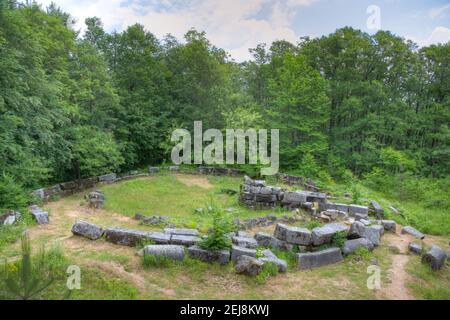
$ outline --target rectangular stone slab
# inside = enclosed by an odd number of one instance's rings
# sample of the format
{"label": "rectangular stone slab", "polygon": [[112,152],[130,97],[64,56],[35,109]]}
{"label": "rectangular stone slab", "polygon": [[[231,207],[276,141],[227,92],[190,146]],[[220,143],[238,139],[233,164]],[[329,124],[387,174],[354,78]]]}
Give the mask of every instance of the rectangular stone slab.
{"label": "rectangular stone slab", "polygon": [[212,263],[216,262],[220,264],[227,264],[230,260],[230,253],[228,250],[210,251],[199,248],[201,247],[196,246],[192,246],[188,248],[188,253],[191,258],[200,260],[204,262]]}
{"label": "rectangular stone slab", "polygon": [[149,255],[153,255],[159,257],[161,257],[173,260],[180,260],[178,261],[184,260],[185,255],[185,251],[183,246],[179,245],[149,245],[144,247],[144,254]]}
{"label": "rectangular stone slab", "polygon": [[246,248],[233,245],[232,248],[231,256],[231,260],[235,262],[238,258],[239,256],[244,255],[250,256],[252,257],[256,257],[256,250],[254,249]]}
{"label": "rectangular stone slab", "polygon": [[199,233],[197,229],[193,229],[177,228],[165,228],[164,231],[165,233],[177,235],[184,235],[197,236]]}
{"label": "rectangular stone slab", "polygon": [[201,238],[197,237],[198,236],[184,235],[171,235],[170,242],[172,244],[182,245],[187,246],[191,246],[196,244],[201,241]]}
{"label": "rectangular stone slab", "polygon": [[339,232],[343,231],[347,232],[348,230],[347,226],[341,224],[335,223],[331,223],[333,224],[328,224],[321,227],[314,228],[312,231],[312,241],[314,246],[318,246],[327,243],[331,242],[333,235]]}
{"label": "rectangular stone slab", "polygon": [[232,237],[232,243],[240,247],[250,248],[252,249],[256,248],[258,244],[256,240],[253,238],[247,237],[243,237],[236,236]]}
{"label": "rectangular stone slab", "polygon": [[121,228],[113,227],[114,228],[109,228],[105,230],[106,241],[111,242],[117,244],[129,246],[136,246],[139,242],[144,241],[148,239],[148,232]]}
{"label": "rectangular stone slab", "polygon": [[297,254],[298,267],[300,270],[311,269],[332,264],[342,261],[343,259],[340,248],[331,248],[317,252],[305,253],[301,253]]}
{"label": "rectangular stone slab", "polygon": [[164,233],[160,232],[150,232],[147,237],[148,237],[149,240],[153,241],[157,244],[167,244],[169,243],[171,239],[171,235],[169,234]]}
{"label": "rectangular stone slab", "polygon": [[76,221],[71,230],[73,234],[85,237],[92,240],[96,240],[100,238],[103,234],[103,232],[102,228],[96,225],[87,222],[85,221],[80,220]]}
{"label": "rectangular stone slab", "polygon": [[311,233],[308,229],[304,228],[290,226],[278,223],[275,229],[274,234],[277,239],[285,241],[289,243],[303,245],[307,246],[311,244]]}

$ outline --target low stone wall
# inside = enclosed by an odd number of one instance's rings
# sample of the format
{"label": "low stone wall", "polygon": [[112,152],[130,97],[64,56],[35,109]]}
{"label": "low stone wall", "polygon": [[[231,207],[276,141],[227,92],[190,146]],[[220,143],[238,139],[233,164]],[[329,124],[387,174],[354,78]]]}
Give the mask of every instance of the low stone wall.
{"label": "low stone wall", "polygon": [[227,176],[239,176],[244,174],[243,170],[228,168],[210,167],[206,167],[200,166],[202,167],[198,167],[197,172],[200,174],[210,175]]}
{"label": "low stone wall", "polygon": [[65,182],[61,183],[45,188],[41,188],[36,190],[32,192],[32,195],[39,199],[44,201],[48,201],[54,196],[65,196],[73,194],[87,189],[94,188],[98,184],[108,184],[116,182],[134,179],[141,177],[149,176],[148,172],[140,174],[136,172],[133,172],[129,174],[124,176],[118,177],[116,173],[112,173],[90,178],[83,179]]}
{"label": "low stone wall", "polygon": [[300,176],[296,176],[280,173],[278,175],[277,173],[277,178],[286,184],[296,186],[300,186],[309,191],[319,192],[320,191],[315,182],[311,179]]}

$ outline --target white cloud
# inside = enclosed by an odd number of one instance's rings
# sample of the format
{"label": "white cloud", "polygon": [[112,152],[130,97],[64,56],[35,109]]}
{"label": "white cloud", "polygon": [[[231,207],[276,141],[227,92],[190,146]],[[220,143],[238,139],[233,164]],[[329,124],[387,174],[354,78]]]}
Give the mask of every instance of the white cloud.
{"label": "white cloud", "polygon": [[432,19],[435,19],[442,16],[443,15],[450,9],[450,4],[447,4],[441,7],[435,8],[434,8],[430,10],[429,15]]}
{"label": "white cloud", "polygon": [[442,26],[437,26],[439,27],[434,28],[430,34],[428,36],[420,38],[415,36],[406,36],[406,38],[411,40],[416,43],[420,46],[428,46],[434,44],[442,43],[446,43],[450,41],[450,29]]}
{"label": "white cloud", "polygon": [[[115,29],[121,30],[137,22],[142,24],[159,38],[169,33],[180,39],[192,27],[202,31],[206,31],[208,39],[217,46],[226,49],[238,62],[251,58],[248,50],[263,42],[270,43],[275,40],[284,39],[293,42],[298,41],[298,36],[291,26],[295,13],[302,6],[308,6],[318,0],[189,0],[181,3],[169,0],[144,2],[133,0],[127,2],[123,0],[60,0],[55,3],[78,19],[77,29],[84,30],[84,20],[88,17],[97,16],[101,18],[107,31]],[[50,4],[51,0],[37,0],[45,6]],[[257,16],[264,12],[266,17]]]}
{"label": "white cloud", "polygon": [[440,43],[445,43],[449,41],[450,41],[450,29],[445,27],[440,26],[435,28],[427,39],[425,40],[424,45],[428,45]]}

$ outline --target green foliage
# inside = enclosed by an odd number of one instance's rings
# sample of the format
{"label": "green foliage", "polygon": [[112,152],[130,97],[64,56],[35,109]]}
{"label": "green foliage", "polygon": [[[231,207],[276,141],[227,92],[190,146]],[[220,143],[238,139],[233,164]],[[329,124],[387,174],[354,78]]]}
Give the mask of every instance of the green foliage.
{"label": "green foliage", "polygon": [[311,230],[317,227],[323,226],[322,225],[322,223],[318,220],[311,220],[304,226],[308,229]]}
{"label": "green foliage", "polygon": [[19,182],[15,181],[14,177],[7,174],[2,174],[4,175],[0,175],[0,215],[5,210],[23,210],[28,205],[30,196],[26,192],[22,186]]}
{"label": "green foliage", "polygon": [[73,160],[73,166],[77,173],[81,177],[91,177],[110,172],[116,171],[124,161],[120,151],[111,134],[99,130],[93,127],[84,127],[77,127],[73,129],[73,138],[74,140],[72,144]]}
{"label": "green foliage", "polygon": [[264,263],[263,267],[260,273],[254,277],[255,282],[258,284],[265,284],[269,278],[278,275],[278,267],[275,263],[271,262],[267,262],[265,263]]}
{"label": "green foliage", "polygon": [[55,273],[59,271],[64,262],[61,258],[61,253],[58,251],[52,251],[48,256],[44,250],[40,252],[36,262],[32,259],[30,241],[26,232],[21,239],[22,250],[20,262],[12,264],[5,263],[4,268],[4,284],[7,294],[18,299],[28,300],[36,298],[52,286],[55,280]]}
{"label": "green foliage", "polygon": [[367,248],[365,247],[361,247],[352,253],[351,258],[352,259],[356,261],[369,261],[372,256],[372,255],[371,251]]}
{"label": "green foliage", "polygon": [[345,231],[341,231],[334,234],[331,241],[331,246],[333,247],[337,247],[342,249],[346,240],[347,240],[347,232]]}
{"label": "green foliage", "polygon": [[206,250],[214,251],[217,250],[227,249],[231,248],[231,240],[228,234],[233,231],[234,227],[232,222],[230,218],[223,213],[220,209],[212,207],[214,208],[211,212],[212,218],[213,218],[212,227],[209,233],[199,244],[200,247]]}

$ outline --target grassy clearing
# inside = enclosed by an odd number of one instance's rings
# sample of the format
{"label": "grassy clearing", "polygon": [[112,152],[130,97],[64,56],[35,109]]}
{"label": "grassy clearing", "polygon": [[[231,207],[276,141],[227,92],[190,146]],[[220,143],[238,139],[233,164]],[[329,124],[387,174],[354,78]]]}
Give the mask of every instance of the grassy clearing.
{"label": "grassy clearing", "polygon": [[[206,209],[211,206],[226,209],[231,208],[232,212],[227,213],[230,219],[238,218],[243,219],[271,213],[278,215],[287,214],[285,210],[280,209],[264,210],[251,210],[239,204],[237,195],[230,195],[224,192],[223,189],[230,189],[238,191],[242,181],[241,177],[210,177],[183,175],[178,176],[160,174],[153,177],[133,180],[105,186],[101,188],[107,198],[105,210],[119,213],[131,217],[138,213],[148,216],[156,215],[169,216],[172,223],[186,227],[197,228],[205,232],[211,225],[213,216]],[[204,179],[204,185],[208,184],[207,188],[194,183],[190,185],[181,182],[189,178],[199,180]],[[198,213],[194,211],[198,208],[204,208],[204,212]]]}

